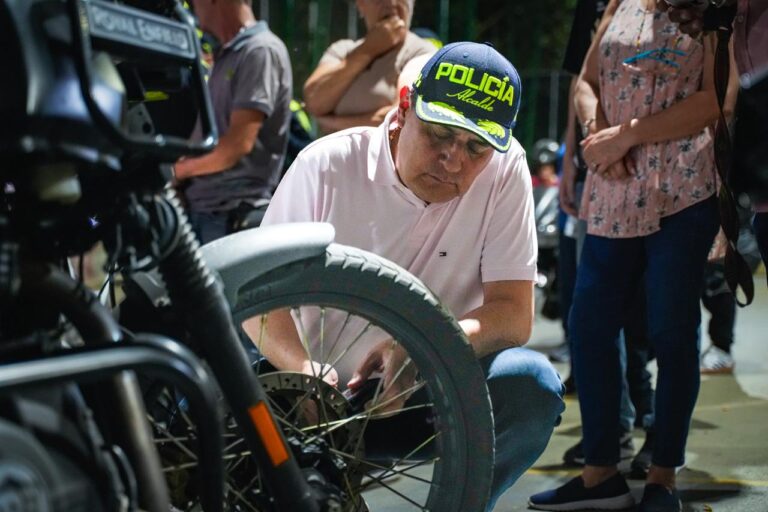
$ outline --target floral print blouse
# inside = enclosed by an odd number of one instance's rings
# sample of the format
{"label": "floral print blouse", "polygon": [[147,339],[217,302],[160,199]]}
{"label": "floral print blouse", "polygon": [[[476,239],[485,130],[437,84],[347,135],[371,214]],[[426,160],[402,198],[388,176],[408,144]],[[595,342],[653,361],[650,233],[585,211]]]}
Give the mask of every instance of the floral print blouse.
{"label": "floral print blouse", "polygon": [[[704,51],[702,42],[682,34],[664,13],[645,11],[643,0],[624,0],[620,4],[599,46],[599,70],[600,102],[609,125],[613,126],[660,112],[699,90],[702,82]],[[614,238],[645,236],[659,230],[660,219],[680,211],[713,195],[717,185],[713,146],[713,128],[707,128],[698,134],[664,142],[638,145],[630,149],[624,160],[632,176],[618,180],[608,180],[589,171],[579,216],[586,221],[588,234]]]}

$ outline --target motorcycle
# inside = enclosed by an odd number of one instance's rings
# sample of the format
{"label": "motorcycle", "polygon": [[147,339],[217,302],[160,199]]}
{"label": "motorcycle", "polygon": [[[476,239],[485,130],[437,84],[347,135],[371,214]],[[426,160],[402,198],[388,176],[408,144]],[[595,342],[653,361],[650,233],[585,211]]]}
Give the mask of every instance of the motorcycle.
{"label": "motorcycle", "polygon": [[[332,226],[316,224],[253,230],[232,235],[200,249],[171,186],[170,165],[182,156],[210,151],[217,137],[200,62],[200,48],[188,14],[177,1],[6,0],[0,4],[0,24],[11,79],[0,83],[4,126],[0,129],[1,191],[0,232],[0,502],[18,504],[22,510],[219,510],[364,511],[388,506],[377,497],[383,492],[417,508],[452,511],[482,509],[489,495],[493,452],[493,433],[489,399],[480,367],[455,320],[424,285],[398,266],[363,251],[334,244]],[[270,320],[287,311],[310,356],[322,363],[342,364],[348,354],[335,351],[333,341],[355,328],[352,345],[382,331],[408,352],[400,370],[414,376],[406,401],[395,416],[415,414],[420,428],[400,452],[382,448],[392,414],[376,399],[387,392],[381,380],[369,384],[365,395],[354,396],[325,383],[323,370],[310,374],[272,371],[263,359],[249,360],[240,324],[255,321],[261,336],[273,335]],[[97,242],[105,246],[109,276],[123,276],[127,298],[117,316],[67,270],[69,258],[89,251]],[[309,352],[310,325],[322,348],[319,354]],[[341,318],[341,330],[327,335],[322,328]],[[198,118],[203,136],[192,136]],[[247,340],[259,348],[260,335]],[[129,320],[130,309],[143,312]]]}

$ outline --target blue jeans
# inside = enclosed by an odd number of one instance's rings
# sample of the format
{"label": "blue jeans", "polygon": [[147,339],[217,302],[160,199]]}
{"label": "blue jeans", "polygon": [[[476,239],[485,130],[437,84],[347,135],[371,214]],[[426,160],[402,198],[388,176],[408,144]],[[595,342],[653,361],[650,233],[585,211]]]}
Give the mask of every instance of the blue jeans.
{"label": "blue jeans", "polygon": [[[622,330],[616,340],[622,370],[621,377],[621,390],[620,411],[618,418],[621,434],[632,432],[636,416],[636,410],[631,400],[629,383],[626,376],[627,362],[627,352],[626,345],[625,334]],[[578,275],[578,265],[580,264],[581,256],[587,232],[587,224],[585,220],[578,219],[574,231],[574,235],[576,246],[576,260],[577,266],[576,275]],[[579,182],[575,184],[576,207],[577,211],[580,208],[585,182]],[[572,357],[575,351],[572,340],[569,340]],[[578,388],[578,379],[575,380]],[[572,370],[574,369],[572,360]]]}
{"label": "blue jeans", "polygon": [[657,434],[652,461],[657,466],[673,467],[682,465],[690,421],[699,388],[699,359],[698,332],[700,321],[699,300],[703,286],[703,275],[706,258],[718,228],[718,217],[715,199],[709,198],[661,220],[660,230],[648,236],[623,239],[616,239],[587,235],[581,257],[570,320],[575,352],[575,366],[582,415],[585,459],[588,465],[611,466],[619,462],[618,422],[621,387],[621,373],[617,337],[627,318],[627,307],[643,278],[646,286],[648,339],[656,354],[659,368],[655,405]]}
{"label": "blue jeans", "polygon": [[547,446],[554,428],[559,422],[565,405],[562,399],[564,390],[559,376],[545,356],[526,348],[512,348],[482,358],[480,362],[486,377],[492,404],[495,429],[495,457],[494,474],[491,495],[487,510],[492,510],[497,500],[526,470],[532,466]]}
{"label": "blue jeans", "polygon": [[189,211],[188,215],[191,226],[201,245],[223,237],[227,234],[227,221],[229,212],[199,212]]}

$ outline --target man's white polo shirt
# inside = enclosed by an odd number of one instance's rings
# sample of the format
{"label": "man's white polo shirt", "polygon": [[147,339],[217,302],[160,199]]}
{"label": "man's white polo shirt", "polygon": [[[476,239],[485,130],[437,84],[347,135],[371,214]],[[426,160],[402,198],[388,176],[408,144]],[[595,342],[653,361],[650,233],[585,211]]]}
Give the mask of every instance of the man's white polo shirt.
{"label": "man's white polo shirt", "polygon": [[311,221],[332,223],[336,231],[336,242],[368,250],[395,262],[420,278],[458,318],[483,304],[482,283],[503,280],[535,280],[537,251],[531,181],[523,149],[515,140],[507,154],[495,152],[487,167],[481,172],[465,194],[445,203],[426,204],[402,184],[396,172],[388,141],[388,129],[394,110],[380,126],[352,128],[320,139],[301,152],[281,182],[264,217],[263,225]]}

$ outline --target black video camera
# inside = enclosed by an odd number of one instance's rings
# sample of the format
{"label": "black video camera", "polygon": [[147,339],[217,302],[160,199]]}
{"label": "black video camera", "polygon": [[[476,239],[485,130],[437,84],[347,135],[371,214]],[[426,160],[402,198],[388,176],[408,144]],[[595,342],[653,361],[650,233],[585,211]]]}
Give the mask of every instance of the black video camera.
{"label": "black video camera", "polygon": [[[0,155],[62,161],[51,153],[70,156],[77,161],[103,166],[126,157],[148,156],[159,162],[173,162],[181,156],[209,151],[216,142],[216,133],[201,61],[199,44],[189,13],[175,0],[129,0],[123,3],[107,0],[4,0],[0,5],[0,40],[8,58],[5,70],[7,79],[0,81],[0,111],[3,121],[0,131]],[[199,136],[194,129],[199,120],[201,128]]]}

